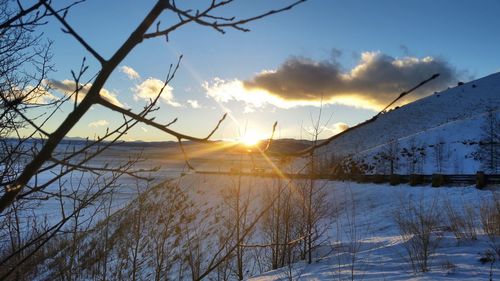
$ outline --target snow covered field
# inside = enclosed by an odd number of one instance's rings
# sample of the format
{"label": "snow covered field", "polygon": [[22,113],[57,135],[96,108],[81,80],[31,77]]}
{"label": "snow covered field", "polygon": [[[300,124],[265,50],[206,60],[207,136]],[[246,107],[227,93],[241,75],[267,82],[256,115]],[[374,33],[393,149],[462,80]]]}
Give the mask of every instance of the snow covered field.
{"label": "snow covered field", "polygon": [[[328,230],[324,236],[324,242],[315,253],[313,263],[309,264],[299,261],[290,266],[250,278],[250,280],[289,280],[290,275],[295,280],[351,280],[351,271],[354,267],[354,280],[489,280],[490,263],[481,263],[480,259],[487,251],[491,251],[490,241],[483,232],[479,212],[481,205],[490,200],[500,191],[495,187],[480,191],[473,186],[449,186],[438,188],[427,186],[412,187],[408,185],[391,186],[382,184],[364,184],[334,181],[319,181],[318,185],[325,186],[330,207],[336,209],[335,215],[327,220]],[[429,272],[415,273],[412,269],[395,218],[397,211],[406,207],[409,201],[426,210],[433,209],[440,217],[439,231],[436,237],[437,246],[430,258]],[[227,187],[234,183],[236,177],[192,174],[179,179],[180,185],[192,190],[193,194],[198,194],[197,200],[212,205],[221,200],[221,195]],[[457,240],[449,228],[449,220],[446,209],[451,207],[458,212],[464,212],[465,207],[473,208],[476,221],[477,240]],[[263,193],[265,188],[272,185],[272,179],[245,177],[242,187],[247,188],[251,187],[255,202],[260,202],[258,197]],[[500,269],[496,262],[493,266],[493,281],[500,276]],[[351,259],[355,253],[355,261]],[[258,208],[258,203],[254,207]]]}
{"label": "snow covered field", "polygon": [[[481,202],[492,198],[494,191],[490,190],[480,191],[471,186],[435,188],[429,187],[412,187],[405,185],[394,187],[386,185],[362,184],[343,182],[329,182],[327,186],[331,204],[341,207],[337,219],[332,219],[327,237],[328,241],[317,253],[313,263],[298,262],[289,267],[273,271],[250,279],[263,281],[272,280],[288,280],[291,275],[294,280],[351,280],[351,269],[354,268],[354,280],[489,280],[490,263],[482,264],[479,260],[490,247],[488,240],[483,233],[478,235],[477,241],[458,241],[452,233],[446,231],[446,217],[444,206],[446,201],[459,210],[466,204],[473,205],[477,215]],[[398,228],[394,220],[394,212],[409,200],[422,201],[425,208],[436,208],[441,215],[443,228],[437,249],[430,259],[430,272],[414,274],[408,260]],[[496,263],[493,268],[493,276],[494,280],[500,276],[500,271]],[[481,233],[479,218],[477,218],[477,230]],[[355,251],[349,252],[349,247],[360,247]],[[356,252],[356,258],[352,263],[352,252]]]}
{"label": "snow covered field", "polygon": [[[297,260],[291,266],[261,274],[258,270],[249,271],[247,275],[252,280],[289,280],[290,275],[295,280],[350,280],[353,275],[355,280],[488,280],[490,272],[490,263],[482,264],[479,260],[491,248],[488,239],[482,232],[479,210],[482,203],[492,199],[497,187],[479,191],[473,186],[450,186],[438,188],[427,186],[411,187],[407,185],[392,186],[381,184],[363,184],[348,182],[318,180],[317,185],[324,188],[328,205],[333,214],[321,223],[328,228],[321,238],[323,242],[315,252],[312,265]],[[429,273],[414,273],[408,260],[398,226],[395,221],[395,213],[405,207],[409,201],[419,204],[426,210],[433,209],[440,215],[440,229],[437,235],[437,248],[430,258]],[[167,178],[172,178],[171,183],[178,183],[189,195],[195,204],[201,211],[208,210],[221,203],[227,190],[235,185],[238,176],[218,175],[210,175],[191,173],[178,177],[182,171],[182,164],[173,165],[169,162],[152,159],[142,165],[154,165],[163,164],[157,176],[157,183]],[[460,212],[467,206],[472,208],[476,217],[477,240],[458,241],[449,229],[446,211],[448,205]],[[250,194],[251,208],[256,213],[262,205],[263,194],[276,183],[277,179],[272,178],[244,176],[242,180],[242,193]],[[125,177],[120,180],[114,208],[119,209],[128,205],[135,197],[135,180]],[[258,227],[251,240],[256,243],[261,242],[262,235]],[[496,262],[492,270],[494,279],[500,277],[500,270]],[[160,197],[154,197],[158,204],[171,204]],[[40,211],[50,215],[50,202]],[[143,269],[147,277],[148,269]],[[57,211],[59,206],[54,206]]]}

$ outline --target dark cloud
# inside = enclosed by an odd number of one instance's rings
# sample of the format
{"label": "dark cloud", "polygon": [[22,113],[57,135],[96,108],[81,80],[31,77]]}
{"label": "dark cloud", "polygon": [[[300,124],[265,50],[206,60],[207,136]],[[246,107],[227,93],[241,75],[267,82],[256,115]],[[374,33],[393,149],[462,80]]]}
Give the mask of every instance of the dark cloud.
{"label": "dark cloud", "polygon": [[322,99],[331,103],[341,103],[363,107],[378,108],[385,105],[394,99],[399,93],[412,87],[436,73],[441,73],[440,77],[411,94],[406,101],[414,100],[456,83],[458,74],[456,70],[444,59],[427,57],[423,58],[406,57],[402,58],[396,58],[376,52],[366,52],[361,55],[360,63],[349,71],[343,72],[339,63],[335,60],[318,62],[305,58],[291,58],[286,61],[275,71],[262,72],[250,80],[242,82],[247,90],[253,90],[258,89],[263,90],[286,101],[313,101]]}

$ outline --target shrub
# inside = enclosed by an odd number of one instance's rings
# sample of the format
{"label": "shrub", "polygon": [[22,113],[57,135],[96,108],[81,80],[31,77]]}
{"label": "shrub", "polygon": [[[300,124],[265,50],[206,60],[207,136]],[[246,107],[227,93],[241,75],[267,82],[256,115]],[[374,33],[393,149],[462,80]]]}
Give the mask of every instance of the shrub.
{"label": "shrub", "polygon": [[456,239],[461,240],[476,240],[477,238],[476,224],[477,219],[475,211],[473,206],[466,204],[462,206],[461,210],[457,210],[448,200],[445,204],[445,209],[447,217],[448,225],[451,232],[455,235]]}
{"label": "shrub", "polygon": [[440,223],[440,216],[436,209],[435,202],[430,206],[426,206],[422,199],[415,203],[413,199],[408,199],[408,201],[401,202],[399,208],[395,211],[394,218],[400,232],[403,242],[403,246],[406,251],[410,264],[415,272],[425,272],[429,271],[429,261],[431,256],[435,251],[439,244],[440,236],[436,234],[439,229]]}
{"label": "shrub", "polygon": [[447,275],[454,274],[457,267],[454,263],[449,260],[445,260],[441,265],[442,269],[445,271]]}
{"label": "shrub", "polygon": [[484,232],[487,236],[489,240],[491,248],[493,249],[498,256],[500,256],[500,201],[498,197],[496,197],[492,200],[488,200],[483,202],[480,208],[480,215],[482,226]]}

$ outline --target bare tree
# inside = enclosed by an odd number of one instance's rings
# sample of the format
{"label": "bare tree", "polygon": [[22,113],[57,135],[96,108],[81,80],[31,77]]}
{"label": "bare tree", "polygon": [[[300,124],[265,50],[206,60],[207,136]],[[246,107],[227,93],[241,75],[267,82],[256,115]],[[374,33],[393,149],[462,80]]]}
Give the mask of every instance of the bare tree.
{"label": "bare tree", "polygon": [[348,258],[348,262],[350,273],[350,280],[354,281],[356,276],[356,271],[359,270],[358,266],[360,258],[358,254],[361,250],[362,244],[361,240],[363,232],[365,234],[369,232],[370,226],[369,224],[362,229],[358,221],[358,213],[356,201],[352,189],[349,189],[350,198],[346,200],[344,215],[345,219],[345,223],[342,228],[348,241],[346,241],[346,247],[342,247],[347,250]]}
{"label": "bare tree", "polygon": [[[305,1],[300,0],[280,9],[268,11],[256,16],[242,19],[222,17],[214,14],[219,8],[233,3],[235,1],[213,1],[204,9],[195,11],[190,8],[184,9],[176,5],[176,2],[161,0],[157,2],[144,19],[112,56],[107,60],[77,33],[65,18],[68,9],[56,11],[49,2],[41,0],[35,4],[39,6],[33,13],[41,9],[59,21],[66,33],[73,37],[81,45],[100,63],[101,67],[92,84],[86,93],[81,92],[82,88],[78,82],[88,68],[83,61],[79,74],[73,74],[76,86],[75,95],[84,95],[79,104],[75,103],[74,109],[54,132],[46,135],[47,140],[42,148],[14,181],[8,184],[0,199],[0,212],[2,212],[15,201],[18,196],[31,179],[39,170],[46,161],[50,160],[55,148],[92,105],[101,105],[130,119],[147,124],[175,137],[179,140],[188,140],[202,142],[208,142],[208,138],[212,136],[214,130],[206,138],[199,138],[179,133],[170,129],[164,124],[160,124],[145,116],[152,112],[161,93],[146,106],[143,112],[137,113],[124,109],[103,98],[99,93],[113,71],[125,57],[129,53],[144,40],[159,37],[167,38],[173,32],[187,24],[194,23],[211,28],[223,34],[226,28],[230,28],[243,31],[249,31],[243,26],[250,22],[290,9]],[[178,17],[178,22],[163,28],[159,21],[156,30],[149,32],[152,25],[163,12],[169,12]],[[19,12],[8,18],[1,26],[13,27],[10,23],[14,20],[21,20],[28,15],[24,15],[26,10],[20,8]],[[173,78],[177,67],[166,76],[165,87]]]}
{"label": "bare tree", "polygon": [[[34,248],[38,247],[40,243],[32,243],[28,248],[26,244],[33,240],[46,230],[47,224],[43,218],[37,217],[33,211],[33,206],[27,206],[28,202],[24,202],[22,206],[18,203],[14,204],[12,208],[4,215],[0,229],[1,242],[0,249],[1,254],[0,258],[3,259],[7,256],[17,253],[14,257],[3,263],[0,267],[0,275],[5,276],[11,271],[10,279],[1,278],[4,280],[28,280],[35,277],[38,269],[37,264],[44,260],[48,255],[48,251],[40,251],[35,255],[29,255]],[[22,266],[18,266],[24,259],[28,259]]]}
{"label": "bare tree", "polygon": [[400,152],[402,157],[406,158],[407,172],[410,174],[418,173],[422,173],[425,160],[426,153],[425,144],[418,141],[414,137],[409,140],[408,147],[404,147]]}
{"label": "bare tree", "polygon": [[153,253],[152,262],[154,270],[154,279],[159,281],[167,279],[176,264],[180,263],[181,255],[180,251],[181,241],[180,232],[183,224],[187,223],[187,217],[184,215],[188,206],[189,200],[186,194],[182,191],[178,185],[172,185],[171,191],[167,192],[167,196],[164,200],[172,203],[167,205],[159,204],[159,209],[158,227],[151,227],[148,232],[151,239],[149,251]]}
{"label": "bare tree", "polygon": [[251,221],[251,214],[249,209],[251,202],[251,183],[245,183],[249,186],[244,190],[242,190],[242,175],[240,173],[230,187],[228,187],[223,195],[226,212],[224,225],[227,232],[229,232],[233,229],[235,229],[234,236],[230,239],[234,239],[238,244],[235,251],[235,266],[232,267],[237,279],[242,280],[244,279],[246,270],[246,249],[241,245],[247,243],[251,237],[248,234],[244,240],[241,236],[243,230],[247,228],[248,221]]}
{"label": "bare tree", "polygon": [[397,169],[398,171],[399,165],[399,144],[398,140],[391,140],[384,146],[381,153],[381,157],[384,161],[387,164],[384,166],[389,166],[389,174],[392,175],[394,174]]}
{"label": "bare tree", "polygon": [[489,173],[497,173],[499,169],[500,163],[500,121],[497,115],[497,112],[492,109],[491,108],[488,112],[485,120],[481,127],[482,134],[478,149],[474,155],[481,163],[481,168],[485,171]]}
{"label": "bare tree", "polygon": [[[284,7],[246,18],[224,17],[217,14],[222,7],[233,5],[237,1],[209,1],[203,8],[179,7],[175,1],[159,0],[132,33],[110,58],[106,58],[79,34],[66,18],[71,8],[82,1],[76,1],[61,8],[55,8],[50,1],[40,0],[25,6],[20,2],[10,5],[5,1],[0,2],[0,34],[2,38],[0,45],[0,90],[1,94],[0,133],[2,137],[2,145],[7,153],[2,154],[1,173],[0,212],[4,217],[14,203],[37,198],[47,198],[55,196],[47,189],[75,171],[83,171],[103,175],[112,173],[132,176],[143,179],[133,167],[134,160],[121,165],[109,166],[106,162],[101,166],[93,166],[88,163],[102,153],[138,123],[147,124],[175,137],[182,147],[182,139],[206,143],[219,127],[225,116],[219,122],[205,137],[195,137],[174,131],[169,128],[176,120],[164,125],[157,122],[149,115],[158,109],[157,103],[165,87],[174,77],[180,63],[171,65],[164,82],[164,86],[157,95],[139,112],[133,112],[115,105],[100,95],[101,90],[113,71],[134,48],[145,40],[160,37],[168,38],[171,33],[188,24],[197,24],[224,34],[226,29],[250,31],[244,26],[250,22],[291,9],[306,0],[295,1]],[[30,37],[39,25],[43,25],[48,17],[54,18],[62,27],[63,32],[74,38],[99,64],[100,70],[94,75],[88,73],[89,65],[85,57],[77,71],[72,71],[75,89],[74,93],[65,98],[49,102],[41,102],[42,98],[51,97],[44,81],[50,68],[48,47],[51,42],[41,45],[41,36]],[[93,105],[100,105],[123,116],[123,123],[116,128],[108,131],[94,142],[90,141],[81,147],[70,149],[60,154],[57,149],[66,135]],[[79,211],[64,216],[60,221],[49,227],[47,232],[27,244],[34,245],[38,243],[44,244],[67,224]],[[55,114],[62,105],[72,100],[74,104],[73,109],[53,132],[49,132],[46,125],[49,120],[55,122]],[[177,20],[169,26],[162,26],[157,17],[163,12],[176,16]],[[28,76],[21,76],[24,63],[35,65],[36,73]],[[33,148],[28,148],[22,144],[34,136],[39,136],[42,140]],[[42,181],[38,176],[63,166],[62,172]],[[38,116],[32,109],[43,105],[51,105],[51,109]],[[4,136],[18,136],[18,141],[13,143],[4,140]],[[97,196],[106,192],[102,191],[90,196],[86,200],[96,200]],[[92,205],[90,201],[81,203],[79,209]],[[27,134],[19,133],[20,128],[28,130]],[[29,55],[28,49],[32,49],[34,55]],[[156,29],[151,28],[156,21]],[[0,264],[7,264],[6,259]],[[42,246],[33,248],[39,250]]]}
{"label": "bare tree", "polygon": [[266,192],[263,197],[263,205],[266,206],[271,202],[273,203],[271,208],[267,211],[261,223],[261,231],[263,232],[264,240],[269,249],[270,255],[269,259],[270,269],[276,269],[292,263],[295,259],[294,255],[305,238],[301,232],[302,228],[301,213],[302,208],[301,203],[297,189],[298,187],[294,181],[292,185],[287,185],[280,179],[276,179],[273,183],[273,185],[266,188]]}
{"label": "bare tree", "polygon": [[442,173],[447,160],[448,160],[449,155],[447,155],[446,151],[446,147],[447,147],[445,142],[443,138],[439,138],[436,143],[432,146],[433,150],[433,154],[435,163],[435,168],[437,173]]}
{"label": "bare tree", "polygon": [[[318,184],[317,181],[318,174],[317,153],[316,148],[308,152],[308,168],[309,180],[307,185],[300,189],[300,194],[302,203],[303,221],[303,235],[305,238],[303,245],[303,251],[306,256],[307,262],[311,265],[312,259],[313,251],[318,245],[317,243],[326,229],[321,225],[321,221],[328,216],[328,206],[326,203],[325,189],[324,191],[325,184]],[[317,119],[314,121],[311,115],[312,129],[308,132],[312,138],[312,147],[316,147],[319,141],[319,137],[326,127],[330,120],[326,120],[325,125],[321,124],[323,106],[320,107]]]}

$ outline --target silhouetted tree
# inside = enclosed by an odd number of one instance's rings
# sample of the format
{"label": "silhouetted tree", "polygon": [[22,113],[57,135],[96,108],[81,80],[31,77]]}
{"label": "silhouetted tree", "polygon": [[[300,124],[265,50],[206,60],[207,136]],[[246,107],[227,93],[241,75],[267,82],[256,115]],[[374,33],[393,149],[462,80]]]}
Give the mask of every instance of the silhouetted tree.
{"label": "silhouetted tree", "polygon": [[376,161],[375,165],[376,173],[384,174],[388,174],[393,175],[398,168],[399,160],[399,144],[397,140],[391,140],[381,148],[380,152],[379,152],[372,158]]}
{"label": "silhouetted tree", "polygon": [[443,138],[439,138],[437,142],[433,145],[432,150],[433,148],[433,153],[435,164],[435,169],[437,173],[442,173],[443,171],[444,165],[445,165],[449,155],[447,155],[446,150],[446,144]]}
{"label": "silhouetted tree", "polygon": [[478,150],[474,157],[481,161],[481,167],[485,172],[492,173],[498,173],[500,164],[500,121],[497,114],[494,110],[490,110],[487,114],[484,122],[481,127],[481,141],[480,139]]}
{"label": "silhouetted tree", "polygon": [[[10,265],[13,258],[22,263],[28,258],[16,258],[23,250],[30,249],[28,257],[38,251],[84,208],[91,206],[120,175],[126,175],[145,180],[140,171],[133,169],[136,159],[112,166],[107,163],[97,166],[90,165],[90,161],[107,149],[138,123],[150,125],[177,139],[182,149],[182,139],[206,144],[219,127],[225,116],[219,122],[205,137],[195,137],[175,131],[169,128],[177,119],[167,124],[158,123],[149,115],[158,109],[157,104],[165,88],[174,77],[181,61],[171,65],[166,75],[163,87],[140,112],[134,112],[112,103],[101,96],[101,90],[113,71],[133,49],[146,40],[159,37],[168,38],[172,33],[189,24],[196,24],[223,33],[228,29],[250,31],[244,26],[250,22],[291,9],[306,0],[294,1],[282,8],[266,11],[260,14],[244,18],[220,16],[223,8],[233,5],[237,0],[197,3],[197,7],[178,6],[176,1],[158,0],[140,23],[110,57],[106,58],[77,32],[66,17],[71,8],[84,1],[71,2],[62,8],[55,8],[53,1],[35,0],[27,4],[16,1],[0,0],[0,102],[0,143],[2,147],[0,166],[0,210],[1,220],[5,220],[15,203],[27,200],[41,200],[55,195],[45,191],[55,183],[64,183],[63,179],[76,171],[91,172],[102,176],[112,174],[111,178],[103,183],[71,212],[20,248],[2,258],[0,266]],[[44,24],[49,17],[60,24],[63,32],[72,37],[97,61],[99,69],[94,77],[83,83],[90,66],[84,57],[78,70],[71,72],[76,90],[67,97],[53,101],[44,82],[51,67],[48,63],[50,58],[49,43],[41,44],[42,37],[36,33],[39,26]],[[123,123],[98,137],[96,141],[88,141],[82,146],[57,153],[56,149],[68,133],[92,106],[102,106],[123,116]],[[64,118],[54,115],[64,103],[70,103],[73,98],[73,110]],[[157,18],[165,12],[176,18],[167,26]],[[48,105],[53,107],[44,110],[44,114],[38,115],[32,109]],[[41,139],[36,145],[22,145],[35,136]],[[49,174],[52,169],[59,169],[60,173],[54,173],[47,179],[38,176],[44,173]],[[28,64],[36,72],[26,76],[24,64]],[[49,132],[48,121],[59,124],[54,131]],[[14,271],[10,268],[6,272],[0,279],[4,278]],[[8,136],[18,137],[14,143],[7,140]],[[210,271],[214,269],[218,262],[209,266]],[[208,273],[202,272],[200,279]],[[27,130],[22,135],[20,129]],[[60,197],[68,194],[56,194]]]}

